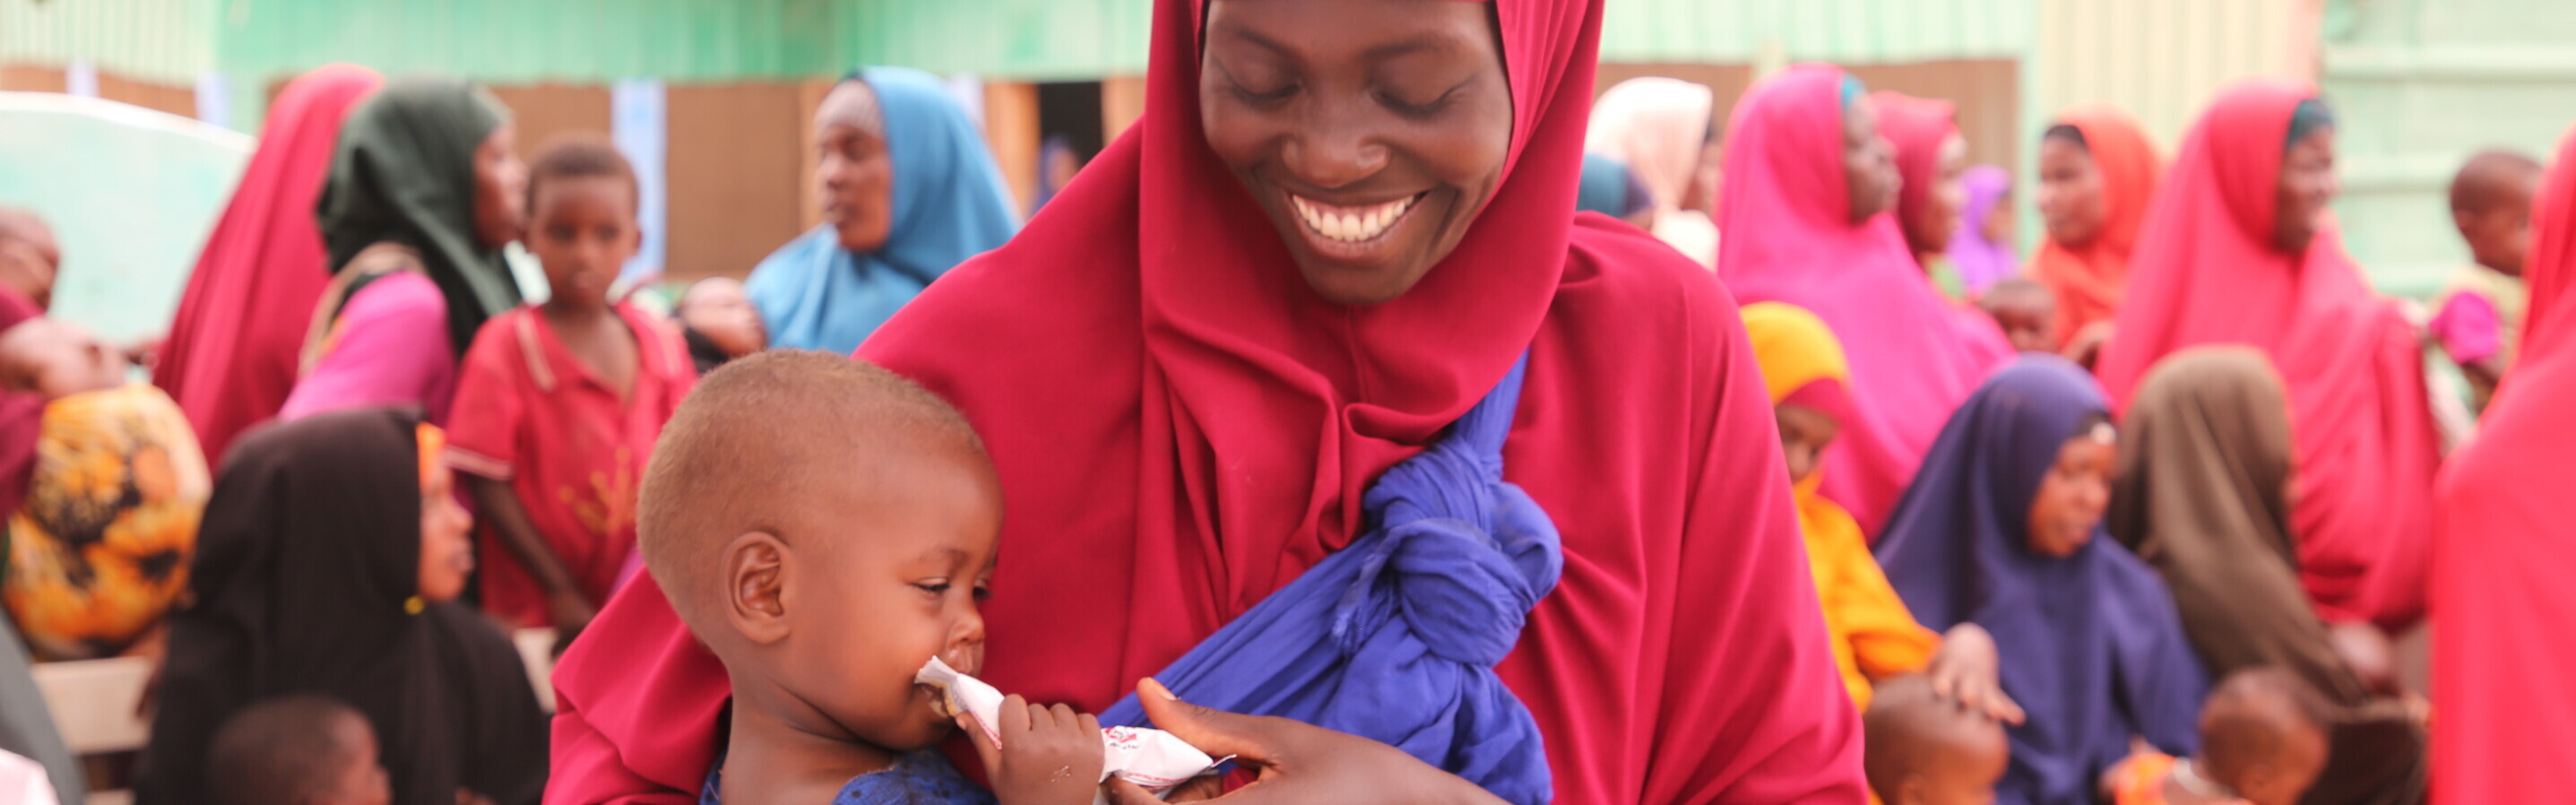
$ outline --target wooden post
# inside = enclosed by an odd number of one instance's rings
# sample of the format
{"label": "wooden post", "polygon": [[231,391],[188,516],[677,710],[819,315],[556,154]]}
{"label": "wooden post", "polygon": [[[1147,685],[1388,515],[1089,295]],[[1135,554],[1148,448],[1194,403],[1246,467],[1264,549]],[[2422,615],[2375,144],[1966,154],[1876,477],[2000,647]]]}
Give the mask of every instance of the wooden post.
{"label": "wooden post", "polygon": [[1037,85],[1025,82],[989,81],[984,84],[985,136],[1014,199],[1014,209],[1025,210],[1034,196],[1038,171],[1037,154],[1041,139]]}

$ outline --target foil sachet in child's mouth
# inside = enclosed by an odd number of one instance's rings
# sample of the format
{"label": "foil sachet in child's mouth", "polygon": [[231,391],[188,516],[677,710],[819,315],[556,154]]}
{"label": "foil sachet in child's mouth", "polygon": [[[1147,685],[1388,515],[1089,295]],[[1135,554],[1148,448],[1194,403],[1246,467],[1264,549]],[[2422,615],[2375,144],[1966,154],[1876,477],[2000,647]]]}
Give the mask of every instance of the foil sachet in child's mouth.
{"label": "foil sachet in child's mouth", "polygon": [[[1104,764],[1101,783],[1114,776],[1126,780],[1159,796],[1194,777],[1212,773],[1218,761],[1166,732],[1153,729],[1117,726],[1103,728]],[[961,712],[970,713],[996,747],[1002,743],[994,725],[1005,696],[988,684],[956,671],[934,656],[916,674],[915,683],[939,688],[942,694],[934,703],[946,716]],[[1105,802],[1105,798],[1095,796],[1095,802]]]}

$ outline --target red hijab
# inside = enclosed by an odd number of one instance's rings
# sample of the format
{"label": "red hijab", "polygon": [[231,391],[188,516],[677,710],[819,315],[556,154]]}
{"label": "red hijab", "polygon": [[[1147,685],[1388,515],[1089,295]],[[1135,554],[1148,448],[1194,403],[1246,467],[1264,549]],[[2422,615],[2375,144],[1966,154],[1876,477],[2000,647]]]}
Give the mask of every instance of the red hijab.
{"label": "red hijab", "polygon": [[152,376],[188,415],[209,460],[219,463],[230,441],[245,428],[276,415],[296,381],[298,358],[313,309],[329,279],[315,209],[344,115],[382,82],[377,73],[365,67],[337,63],[315,69],[287,85],[272,106],[255,152],[230,202],[210,237],[190,278]]}
{"label": "red hijab", "polygon": [[[0,392],[0,519],[16,512],[28,492],[36,459],[46,398],[37,392]],[[0,287],[0,333],[44,314],[44,310],[33,301],[13,288]],[[0,550],[6,550],[6,534],[0,534]]]}
{"label": "red hijab", "polygon": [[2566,763],[2569,747],[2576,746],[2576,700],[2566,696],[2566,672],[2576,655],[2559,637],[2576,618],[2576,588],[2568,585],[2564,570],[2576,561],[2576,502],[2566,494],[2565,457],[2576,452],[2576,431],[2567,426],[2567,411],[2576,410],[2576,313],[2566,307],[2570,283],[2576,283],[2576,131],[2564,137],[2535,208],[2531,259],[2526,276],[2532,294],[2519,358],[2481,420],[2479,435],[2455,456],[2440,482],[2440,535],[2434,557],[2433,612],[2439,623],[2433,648],[2433,694],[2443,709],[2433,724],[2433,798],[2443,803],[2549,801],[2576,789],[2576,767]]}
{"label": "red hijab", "polygon": [[[1564,530],[1567,571],[1499,672],[1537,716],[1562,802],[1861,801],[1857,721],[1840,690],[1817,613],[1763,384],[1727,295],[1709,273],[1634,228],[1572,213],[1601,12],[1600,0],[1502,0],[1495,5],[1516,115],[1505,179],[1454,254],[1398,300],[1362,309],[1324,303],[1302,281],[1274,229],[1203,140],[1198,105],[1197,1],[1159,0],[1145,115],[1005,246],[956,268],[875,334],[860,353],[941,392],[978,425],[999,470],[1009,511],[988,622],[987,679],[1003,689],[1096,712],[1360,530],[1362,488],[1478,401],[1526,349],[1531,367],[1504,466]],[[726,685],[723,669],[684,632],[648,576],[613,599],[559,668],[553,802],[688,802],[709,766]]]}
{"label": "red hijab", "polygon": [[1958,134],[1954,104],[1947,101],[1912,97],[1891,91],[1872,92],[1870,99],[1877,116],[1879,134],[1893,144],[1896,164],[1902,179],[1897,216],[1912,255],[1940,251],[1926,248],[1917,236],[1920,218],[1927,213],[1931,198],[1931,189],[1938,179],[1938,155],[1943,142]]}
{"label": "red hijab", "polygon": [[2420,348],[2411,328],[2393,307],[2375,295],[2328,226],[2302,255],[2272,247],[2277,183],[2294,108],[2316,92],[2304,83],[2257,81],[2225,91],[2189,135],[2138,240],[2129,292],[2100,365],[2101,379],[2122,408],[2147,370],[2165,355],[2202,344],[2245,344],[2265,351],[2290,387],[2297,448],[2297,494],[2292,516],[2304,585],[2322,617],[2330,621],[2370,620],[2395,630],[2421,616],[2439,438],[2428,406]]}
{"label": "red hijab", "polygon": [[1968,315],[1941,298],[1916,264],[1892,215],[1852,225],[1842,157],[1843,70],[1827,65],[1798,65],[1762,81],[1737,105],[1723,157],[1727,176],[1720,205],[1721,277],[1744,301],[1780,301],[1808,309],[1829,323],[1850,357],[1854,411],[1828,455],[1823,492],[1846,508],[1872,535],[1908,482],[1952,411],[1994,370],[2012,359],[2013,350],[1989,318]]}
{"label": "red hijab", "polygon": [[2155,194],[2164,167],[2140,126],[2126,114],[2110,107],[2083,107],[2063,113],[2056,122],[2077,128],[2100,175],[2104,218],[2096,237],[2079,248],[2048,240],[2044,242],[2030,270],[2057,298],[2056,317],[2059,336],[2070,343],[2084,326],[2111,319],[2120,306],[2129,275],[2131,254]]}

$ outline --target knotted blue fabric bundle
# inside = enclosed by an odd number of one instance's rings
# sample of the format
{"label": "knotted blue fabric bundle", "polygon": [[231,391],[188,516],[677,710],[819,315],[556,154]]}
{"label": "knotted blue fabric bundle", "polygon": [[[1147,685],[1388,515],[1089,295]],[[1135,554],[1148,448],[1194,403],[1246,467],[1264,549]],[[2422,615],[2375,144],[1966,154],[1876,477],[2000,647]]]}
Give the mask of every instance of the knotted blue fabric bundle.
{"label": "knotted blue fabric bundle", "polygon": [[[1551,801],[1553,786],[1539,731],[1531,713],[1492,670],[1516,644],[1528,613],[1558,582],[1563,562],[1559,533],[1547,514],[1521,489],[1502,480],[1501,451],[1514,417],[1527,363],[1526,356],[1431,448],[1390,468],[1363,496],[1370,529],[1197,645],[1155,677],[1188,702],[1230,711],[1282,717],[1378,740],[1477,784],[1509,802],[1534,805]],[[1102,724],[1144,726],[1146,718],[1132,693],[1099,716]]]}

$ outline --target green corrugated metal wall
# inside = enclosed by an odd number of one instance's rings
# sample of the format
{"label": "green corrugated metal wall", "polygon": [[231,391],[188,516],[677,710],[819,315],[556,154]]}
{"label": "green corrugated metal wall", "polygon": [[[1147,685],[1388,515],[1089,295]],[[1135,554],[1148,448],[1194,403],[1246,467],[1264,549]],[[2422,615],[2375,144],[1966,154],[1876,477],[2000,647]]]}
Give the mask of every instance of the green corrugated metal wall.
{"label": "green corrugated metal wall", "polygon": [[2576,1],[2535,3],[2510,0],[2335,0],[2325,29],[2324,88],[2343,119],[2338,140],[2345,191],[2337,206],[2347,243],[2386,290],[2420,294],[2436,290],[2449,272],[2469,259],[2446,210],[2447,181],[2463,159],[2478,148],[2498,146],[2517,148],[2543,160],[2576,118]]}

